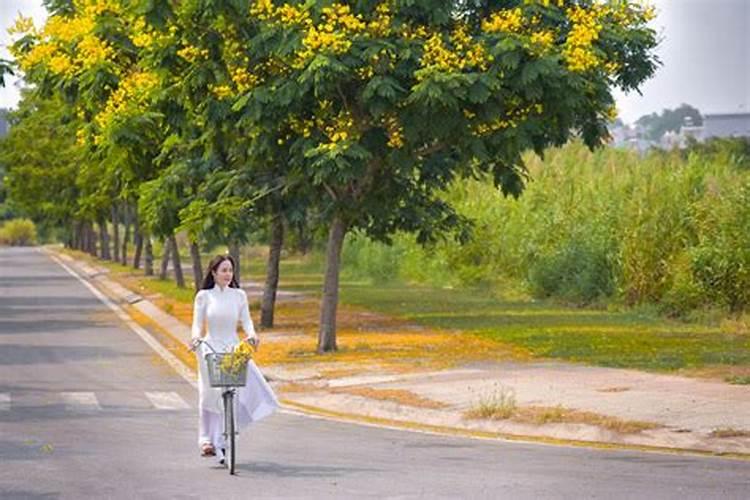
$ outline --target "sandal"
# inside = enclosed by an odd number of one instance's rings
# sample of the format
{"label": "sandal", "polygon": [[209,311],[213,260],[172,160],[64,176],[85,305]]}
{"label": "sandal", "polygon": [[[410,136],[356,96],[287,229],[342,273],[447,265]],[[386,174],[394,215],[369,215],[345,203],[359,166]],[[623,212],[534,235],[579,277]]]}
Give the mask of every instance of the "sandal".
{"label": "sandal", "polygon": [[215,456],[215,449],[213,445],[209,443],[206,443],[202,445],[201,450],[201,455],[202,457],[206,457]]}

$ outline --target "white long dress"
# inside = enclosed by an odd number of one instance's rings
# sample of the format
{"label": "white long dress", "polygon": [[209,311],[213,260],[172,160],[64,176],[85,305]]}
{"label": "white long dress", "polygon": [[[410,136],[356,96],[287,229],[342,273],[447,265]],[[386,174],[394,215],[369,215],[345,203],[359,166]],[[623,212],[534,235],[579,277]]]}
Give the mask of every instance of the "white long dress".
{"label": "white long dress", "polygon": [[[241,289],[215,286],[211,289],[200,290],[196,296],[194,302],[192,333],[193,338],[200,337],[205,323],[207,327],[207,333],[203,340],[207,342],[218,352],[228,352],[240,343],[237,333],[237,326],[240,321],[244,331],[250,338],[256,334],[249,313],[246,293]],[[197,350],[199,373],[199,444],[210,443],[219,450],[224,447],[221,388],[212,388],[209,383],[205,355],[211,351],[204,343]],[[255,363],[251,360],[248,365],[246,386],[238,388],[235,413],[238,427],[242,428],[250,423],[258,421],[274,412],[280,406],[272,389],[263,377]]]}

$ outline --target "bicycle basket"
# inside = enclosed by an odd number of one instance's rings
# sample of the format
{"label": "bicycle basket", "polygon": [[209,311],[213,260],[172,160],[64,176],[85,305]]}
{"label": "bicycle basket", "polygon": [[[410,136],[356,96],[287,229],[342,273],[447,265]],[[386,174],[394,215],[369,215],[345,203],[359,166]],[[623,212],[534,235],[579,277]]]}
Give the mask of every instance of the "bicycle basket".
{"label": "bicycle basket", "polygon": [[237,373],[226,373],[220,369],[220,365],[223,358],[232,355],[229,353],[208,353],[205,357],[207,364],[208,377],[210,386],[215,387],[238,386],[245,386],[247,377],[247,365],[243,366],[241,370]]}

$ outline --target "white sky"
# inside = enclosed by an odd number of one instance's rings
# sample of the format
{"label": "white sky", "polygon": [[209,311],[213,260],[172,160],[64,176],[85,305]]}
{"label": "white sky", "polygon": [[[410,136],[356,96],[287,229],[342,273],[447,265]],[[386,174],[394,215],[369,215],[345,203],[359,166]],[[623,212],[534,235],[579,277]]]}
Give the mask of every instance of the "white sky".
{"label": "white sky", "polygon": [[[626,122],[633,122],[641,115],[679,106],[683,102],[693,105],[703,112],[750,112],[750,0],[650,0],[660,13],[653,23],[664,39],[657,52],[663,63],[654,77],[642,86],[640,95],[634,92],[628,95],[616,94],[621,118]],[[7,28],[12,25],[19,11],[34,18],[39,26],[46,16],[40,0],[0,0],[0,57],[8,57],[4,47],[8,40]],[[5,88],[0,88],[0,107],[14,107],[18,100],[18,90],[12,82]]]}

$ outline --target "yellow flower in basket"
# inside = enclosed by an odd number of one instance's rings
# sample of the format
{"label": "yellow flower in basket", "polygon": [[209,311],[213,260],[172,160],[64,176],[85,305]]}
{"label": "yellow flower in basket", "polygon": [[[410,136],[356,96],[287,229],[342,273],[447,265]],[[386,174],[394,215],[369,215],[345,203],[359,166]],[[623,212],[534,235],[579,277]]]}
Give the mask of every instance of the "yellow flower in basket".
{"label": "yellow flower in basket", "polygon": [[252,358],[254,353],[254,348],[248,342],[242,342],[229,354],[223,357],[219,365],[219,369],[224,373],[231,376],[235,376],[238,375]]}

